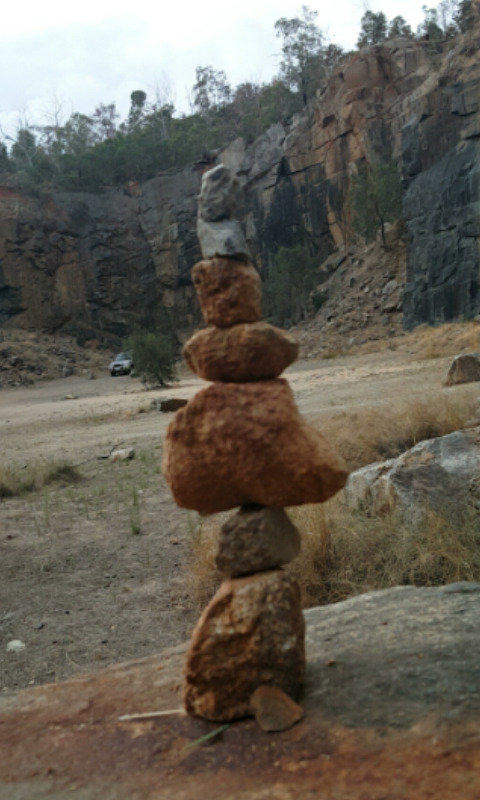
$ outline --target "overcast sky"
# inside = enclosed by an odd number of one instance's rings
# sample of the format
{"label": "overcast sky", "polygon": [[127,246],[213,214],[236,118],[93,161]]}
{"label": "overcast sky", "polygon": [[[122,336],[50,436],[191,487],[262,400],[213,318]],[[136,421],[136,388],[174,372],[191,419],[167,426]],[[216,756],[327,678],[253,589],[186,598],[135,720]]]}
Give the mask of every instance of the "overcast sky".
{"label": "overcast sky", "polygon": [[[188,92],[195,82],[195,67],[209,65],[225,71],[232,87],[245,80],[269,81],[278,69],[281,41],[275,37],[274,24],[279,17],[296,17],[302,4],[285,0],[188,0],[176,0],[136,3],[131,0],[4,0],[2,6],[0,40],[0,126],[13,136],[20,120],[43,124],[48,122],[55,107],[61,106],[63,119],[75,111],[91,113],[97,104],[114,102],[123,119],[128,112],[130,93],[142,88],[153,101],[157,89],[181,111],[188,112]],[[318,24],[333,42],[347,48],[354,47],[360,28],[360,21],[366,7],[376,12],[383,11],[389,20],[400,13],[414,29],[423,18],[421,7],[424,0],[372,0],[367,4],[361,0],[311,0],[307,5],[318,12]]]}

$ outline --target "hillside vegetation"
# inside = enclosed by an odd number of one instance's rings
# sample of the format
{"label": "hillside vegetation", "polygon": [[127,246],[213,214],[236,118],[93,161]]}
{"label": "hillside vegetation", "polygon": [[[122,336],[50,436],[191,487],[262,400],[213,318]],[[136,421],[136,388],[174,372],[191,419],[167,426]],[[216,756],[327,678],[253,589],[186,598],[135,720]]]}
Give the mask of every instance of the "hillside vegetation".
{"label": "hillside vegetation", "polygon": [[[4,135],[0,149],[0,177],[3,183],[24,191],[34,193],[56,189],[72,191],[100,191],[132,181],[144,181],[166,170],[176,170],[197,162],[208,162],[212,150],[223,147],[239,136],[251,142],[275,122],[286,123],[296,113],[305,108],[347,54],[339,47],[331,43],[317,25],[318,13],[303,5],[298,16],[291,19],[281,18],[274,25],[281,44],[279,72],[270,83],[245,82],[233,88],[224,72],[209,65],[196,67],[195,81],[190,94],[190,114],[178,114],[167,89],[152,99],[141,89],[132,92],[130,110],[126,119],[121,121],[114,103],[100,102],[91,115],[75,112],[63,120],[60,108],[51,108],[48,124],[20,120],[15,139]],[[458,33],[467,30],[472,20],[472,0],[443,0],[437,8],[424,8],[424,21],[414,33],[400,14],[388,21],[383,12],[365,11],[357,44],[359,48],[374,45],[391,38],[427,38],[433,53],[441,52]]]}

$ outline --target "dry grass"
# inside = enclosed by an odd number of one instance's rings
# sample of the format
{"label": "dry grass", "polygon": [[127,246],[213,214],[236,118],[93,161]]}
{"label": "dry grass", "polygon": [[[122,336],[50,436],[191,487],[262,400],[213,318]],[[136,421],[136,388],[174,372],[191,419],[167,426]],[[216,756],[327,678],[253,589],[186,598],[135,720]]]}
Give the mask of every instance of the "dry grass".
{"label": "dry grass", "polygon": [[38,491],[47,486],[56,483],[70,484],[78,482],[81,478],[77,468],[69,463],[63,462],[39,462],[27,465],[23,468],[15,470],[0,466],[0,499],[21,496],[30,492]]}
{"label": "dry grass", "polygon": [[431,359],[452,356],[462,353],[480,351],[480,324],[473,322],[443,324],[437,327],[433,327],[426,324],[419,326],[409,333],[405,333],[392,339],[377,339],[359,346],[353,351],[359,354],[364,354],[386,350],[399,350],[408,352],[416,356],[420,359]]}
{"label": "dry grass", "polygon": [[[480,530],[477,516],[473,513],[458,529],[439,516],[429,515],[425,524],[416,529],[401,524],[394,518],[369,518],[347,512],[341,502],[341,498],[336,498],[323,506],[312,507],[308,515],[308,523],[306,528],[303,508],[290,510],[292,518],[301,532],[304,551],[289,567],[299,579],[302,590],[304,607],[337,602],[357,594],[399,585],[433,586],[442,585],[461,580],[480,580]],[[318,516],[317,528],[315,533],[315,516]]]}
{"label": "dry grass", "polygon": [[[343,507],[341,495],[322,505],[306,505],[288,510],[302,537],[302,553],[286,568],[296,576],[301,588],[303,607],[340,601],[352,595],[396,585],[441,585],[459,580],[480,580],[480,528],[477,514],[472,513],[459,529],[440,518],[429,514],[426,524],[415,530],[399,523],[394,517],[372,518],[349,512]],[[453,393],[382,408],[367,408],[319,419],[319,427],[343,455],[352,471],[372,462],[395,456],[422,440],[441,436],[464,427],[474,415],[478,405],[478,392],[458,388]],[[215,566],[215,556],[221,524],[228,515],[223,514],[200,520],[192,532],[192,555],[187,578],[189,590],[200,607],[205,605],[219,586],[222,578]]]}
{"label": "dry grass", "polygon": [[[288,513],[301,534],[302,546],[300,555],[284,569],[295,576],[300,586],[303,608],[338,602],[357,594],[399,585],[436,586],[463,580],[480,581],[480,529],[477,515],[473,514],[460,528],[454,527],[445,520],[432,514],[424,525],[416,529],[400,524],[393,518],[371,518],[346,511],[339,497],[323,505],[310,505],[289,509]],[[222,520],[212,517],[202,525],[202,531],[193,545],[193,552],[188,575],[188,587],[199,608],[203,608],[219,587],[222,578],[214,562]]]}
{"label": "dry grass", "polygon": [[217,551],[220,529],[228,514],[219,514],[204,518],[189,512],[188,519],[188,525],[191,541],[191,557],[186,572],[186,587],[199,609],[203,608],[209,601],[220,585],[222,577],[215,564],[215,556]]}
{"label": "dry grass", "polygon": [[442,436],[465,427],[475,418],[479,406],[478,392],[462,387],[449,394],[444,392],[422,400],[411,400],[393,403],[383,407],[373,408],[366,407],[350,412],[344,412],[330,416],[323,416],[314,421],[316,425],[344,458],[350,470],[354,470],[373,462],[390,458],[398,455],[423,440]]}

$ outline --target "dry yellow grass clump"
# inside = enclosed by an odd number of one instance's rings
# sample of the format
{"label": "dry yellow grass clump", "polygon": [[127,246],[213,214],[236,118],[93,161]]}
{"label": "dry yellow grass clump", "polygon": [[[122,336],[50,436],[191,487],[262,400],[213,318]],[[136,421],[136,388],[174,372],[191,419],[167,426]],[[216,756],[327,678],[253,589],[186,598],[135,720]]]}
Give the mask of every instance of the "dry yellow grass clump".
{"label": "dry yellow grass clump", "polygon": [[478,390],[473,390],[469,387],[463,387],[450,394],[442,392],[422,400],[412,399],[393,402],[387,406],[372,408],[367,407],[318,418],[315,423],[341,454],[346,461],[350,470],[354,470],[373,462],[396,456],[423,440],[442,436],[465,427],[475,420],[479,405]]}
{"label": "dry yellow grass clump", "polygon": [[[441,585],[459,580],[480,580],[480,530],[477,513],[458,528],[431,514],[426,525],[416,531],[401,524],[393,517],[372,518],[349,512],[343,507],[341,494],[323,505],[306,505],[288,510],[302,537],[302,549],[299,557],[286,568],[296,576],[301,588],[303,607],[340,601],[352,595],[396,585]],[[395,456],[422,440],[444,435],[464,427],[471,421],[478,409],[478,392],[459,387],[454,393],[394,404],[384,408],[368,408],[321,418],[317,422],[322,431],[336,446],[352,470],[373,462]],[[221,577],[214,562],[220,528],[227,515],[223,514],[199,520],[192,538],[192,555],[187,578],[192,595],[202,608],[220,585]]]}
{"label": "dry yellow grass clump", "polygon": [[39,490],[46,486],[56,482],[73,483],[80,480],[80,474],[75,466],[64,462],[38,462],[27,465],[23,468],[14,470],[8,467],[0,467],[0,499],[18,496]]}
{"label": "dry yellow grass clump", "polygon": [[405,351],[422,359],[431,359],[452,356],[462,353],[480,351],[480,324],[476,322],[465,322],[463,323],[448,323],[435,327],[426,324],[416,327],[414,331],[392,338],[370,341],[354,349],[355,353],[362,354],[387,350],[394,350]]}

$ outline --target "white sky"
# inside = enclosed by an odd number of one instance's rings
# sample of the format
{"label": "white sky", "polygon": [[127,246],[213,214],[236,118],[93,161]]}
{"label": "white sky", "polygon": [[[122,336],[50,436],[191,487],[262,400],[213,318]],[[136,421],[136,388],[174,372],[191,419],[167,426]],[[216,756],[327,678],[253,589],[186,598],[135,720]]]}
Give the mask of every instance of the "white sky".
{"label": "white sky", "polygon": [[[245,80],[268,81],[277,73],[281,41],[275,37],[274,22],[281,17],[296,17],[303,3],[284,0],[186,0],[147,0],[137,6],[132,0],[5,0],[2,5],[0,39],[0,126],[13,136],[20,120],[43,124],[51,120],[53,109],[60,104],[64,119],[74,111],[90,114],[97,104],[115,102],[122,119],[128,113],[131,91],[142,88],[153,101],[157,87],[163,95],[167,88],[177,109],[188,112],[187,94],[195,82],[195,67],[209,65],[225,71],[232,87]],[[425,0],[324,0],[311,0],[307,5],[318,12],[317,23],[333,42],[347,48],[354,48],[365,8],[384,12],[389,20],[400,13],[415,30],[423,18],[421,7]]]}

